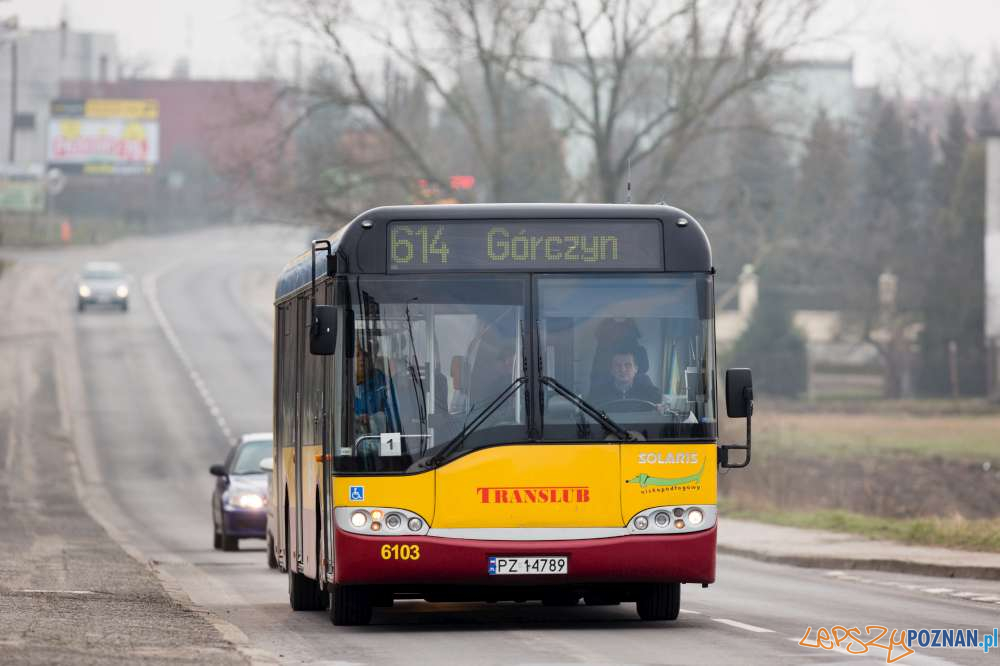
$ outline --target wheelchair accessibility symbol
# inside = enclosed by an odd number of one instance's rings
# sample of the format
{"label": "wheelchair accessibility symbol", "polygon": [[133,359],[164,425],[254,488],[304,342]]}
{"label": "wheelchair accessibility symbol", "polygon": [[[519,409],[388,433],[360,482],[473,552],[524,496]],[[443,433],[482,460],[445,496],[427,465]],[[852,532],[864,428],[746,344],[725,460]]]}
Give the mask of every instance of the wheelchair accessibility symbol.
{"label": "wheelchair accessibility symbol", "polygon": [[349,497],[352,502],[364,501],[364,486],[349,486]]}

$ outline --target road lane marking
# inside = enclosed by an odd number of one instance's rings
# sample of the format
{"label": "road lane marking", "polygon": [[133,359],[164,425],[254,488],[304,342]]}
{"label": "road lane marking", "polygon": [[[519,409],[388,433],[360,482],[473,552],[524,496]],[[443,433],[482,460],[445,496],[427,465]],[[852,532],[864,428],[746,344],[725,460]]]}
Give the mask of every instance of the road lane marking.
{"label": "road lane marking", "polygon": [[713,621],[756,633],[775,633],[773,630],[728,619],[722,618],[712,618]]}
{"label": "road lane marking", "polygon": [[162,330],[171,348],[186,370],[204,404],[227,441],[232,440],[232,432],[203,379],[182,347],[179,339],[161,307],[156,291],[156,283],[162,273],[151,273],[143,276],[142,283],[142,288],[154,317]]}
{"label": "road lane marking", "polygon": [[839,571],[828,571],[825,575],[844,581],[858,582],[886,587],[891,587],[935,595],[946,595],[953,598],[982,603],[992,603],[1000,605],[1000,597],[982,592],[957,591],[952,588],[934,587],[924,587],[913,584],[908,584],[895,581],[885,581],[849,575]]}
{"label": "road lane marking", "polygon": [[691,614],[699,615],[702,614],[698,611],[691,610],[685,609],[680,609],[679,611],[680,613]]}

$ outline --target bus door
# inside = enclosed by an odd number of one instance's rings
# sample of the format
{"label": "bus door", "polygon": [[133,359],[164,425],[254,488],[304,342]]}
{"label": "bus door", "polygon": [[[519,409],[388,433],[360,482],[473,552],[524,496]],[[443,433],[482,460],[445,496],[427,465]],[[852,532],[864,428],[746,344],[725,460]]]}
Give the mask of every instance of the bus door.
{"label": "bus door", "polygon": [[277,458],[272,476],[272,493],[277,496],[277,504],[273,515],[278,545],[278,556],[285,565],[291,567],[294,553],[291,530],[294,523],[294,508],[290,500],[295,496],[295,447],[298,425],[297,399],[299,378],[297,372],[298,341],[297,304],[294,300],[280,306],[277,313],[280,335],[277,347],[278,359],[278,402],[275,415],[275,429]]}
{"label": "bus door", "polygon": [[[331,476],[333,472],[332,460],[335,449],[341,446],[343,441],[343,421],[342,406],[345,399],[343,391],[344,387],[344,309],[338,306],[337,317],[337,327],[338,333],[335,352],[328,362],[323,363],[323,387],[330,390],[324,396],[322,444],[323,461],[322,470],[322,512],[323,538],[321,570],[321,577],[331,572],[334,554],[332,520],[333,513]],[[333,284],[328,284],[325,290],[325,303],[342,306],[336,298]]]}
{"label": "bus door", "polygon": [[284,515],[285,507],[284,503],[285,473],[283,461],[287,437],[288,420],[284,411],[286,403],[287,385],[287,372],[285,368],[285,360],[288,356],[288,339],[289,334],[288,309],[286,305],[276,306],[275,355],[275,394],[273,420],[274,438],[275,443],[269,500],[271,504],[270,514],[279,561],[284,561],[283,553],[287,543],[285,534]]}
{"label": "bus door", "polygon": [[305,464],[302,453],[304,428],[307,412],[305,408],[304,391],[308,385],[304,376],[307,365],[305,361],[308,353],[307,334],[305,324],[308,320],[308,302],[304,296],[300,296],[295,301],[297,322],[301,323],[294,328],[297,332],[296,349],[296,396],[295,403],[296,413],[294,433],[294,488],[296,510],[291,518],[291,523],[294,534],[294,551],[296,563],[301,564],[303,560],[302,516],[303,510],[303,468]]}

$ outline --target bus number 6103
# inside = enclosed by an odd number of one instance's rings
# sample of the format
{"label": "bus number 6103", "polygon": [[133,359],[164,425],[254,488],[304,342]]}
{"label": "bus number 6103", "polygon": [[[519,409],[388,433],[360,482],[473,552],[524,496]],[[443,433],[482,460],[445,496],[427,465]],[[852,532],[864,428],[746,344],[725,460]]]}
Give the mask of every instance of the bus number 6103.
{"label": "bus number 6103", "polygon": [[420,559],[420,552],[419,545],[401,544],[382,544],[380,551],[382,560],[416,560]]}

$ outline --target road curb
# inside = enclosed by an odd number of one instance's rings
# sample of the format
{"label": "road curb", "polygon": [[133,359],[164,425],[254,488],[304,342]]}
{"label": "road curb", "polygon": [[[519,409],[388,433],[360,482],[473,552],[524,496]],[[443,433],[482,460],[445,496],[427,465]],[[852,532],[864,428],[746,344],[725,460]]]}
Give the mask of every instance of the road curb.
{"label": "road curb", "polygon": [[845,570],[865,570],[950,578],[967,578],[985,580],[1000,580],[1000,568],[959,565],[946,565],[900,559],[870,558],[856,558],[808,555],[778,554],[764,551],[718,544],[717,552],[770,563],[786,564],[806,568],[815,568]]}

